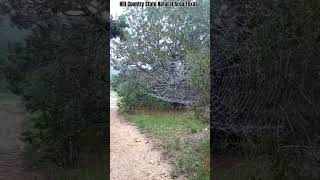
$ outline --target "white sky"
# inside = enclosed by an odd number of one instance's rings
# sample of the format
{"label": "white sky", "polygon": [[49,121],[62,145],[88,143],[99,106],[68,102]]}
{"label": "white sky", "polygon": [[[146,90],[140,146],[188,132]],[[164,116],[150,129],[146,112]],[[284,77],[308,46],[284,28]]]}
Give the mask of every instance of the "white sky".
{"label": "white sky", "polygon": [[110,14],[114,17],[118,17],[116,16],[122,15],[120,14],[124,11],[122,10],[126,7],[120,7],[120,2],[123,1],[127,1],[125,0],[111,0],[110,3]]}

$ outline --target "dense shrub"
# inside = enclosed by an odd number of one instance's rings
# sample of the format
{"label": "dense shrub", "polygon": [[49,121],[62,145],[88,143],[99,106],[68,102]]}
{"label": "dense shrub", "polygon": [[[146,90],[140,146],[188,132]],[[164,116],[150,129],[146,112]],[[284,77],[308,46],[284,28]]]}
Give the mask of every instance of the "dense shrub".
{"label": "dense shrub", "polygon": [[151,96],[147,94],[147,91],[140,85],[134,80],[136,79],[127,78],[124,72],[120,72],[117,76],[114,76],[111,83],[113,90],[115,90],[121,98],[120,97],[120,101],[119,105],[120,109],[121,110],[125,112],[133,112],[136,110],[166,110],[171,109],[173,108],[173,104],[168,102],[163,101],[157,98]]}

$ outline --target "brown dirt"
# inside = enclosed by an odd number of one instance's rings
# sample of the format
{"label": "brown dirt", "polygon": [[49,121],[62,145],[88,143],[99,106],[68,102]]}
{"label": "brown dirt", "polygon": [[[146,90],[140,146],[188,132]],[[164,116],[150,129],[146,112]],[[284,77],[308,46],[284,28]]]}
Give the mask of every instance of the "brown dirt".
{"label": "brown dirt", "polygon": [[19,98],[13,95],[5,93],[0,93],[0,180],[20,180],[35,179],[39,179],[30,174],[25,171],[23,159],[23,153],[24,145],[19,139],[22,124],[24,119],[25,119],[26,113],[23,106],[20,102]]}
{"label": "brown dirt", "polygon": [[169,163],[164,160],[162,155],[160,151],[155,148],[154,144],[150,141],[142,134],[138,130],[135,126],[131,125],[125,120],[117,113],[117,97],[113,96],[110,96],[110,130],[111,134],[110,139],[111,142],[110,147],[111,152],[110,157],[110,174],[111,180],[167,180],[172,179],[170,175],[171,167]]}

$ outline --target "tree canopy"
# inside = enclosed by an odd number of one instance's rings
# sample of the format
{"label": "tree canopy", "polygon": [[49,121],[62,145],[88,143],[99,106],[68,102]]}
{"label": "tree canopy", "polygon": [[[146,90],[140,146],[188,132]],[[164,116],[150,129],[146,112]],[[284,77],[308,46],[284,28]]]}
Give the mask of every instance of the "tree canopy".
{"label": "tree canopy", "polygon": [[[127,78],[144,87],[146,94],[156,97],[165,101],[184,104],[194,104],[204,100],[208,100],[208,94],[198,91],[202,88],[195,87],[200,84],[208,87],[203,89],[209,90],[209,40],[210,36],[209,29],[209,1],[200,1],[198,7],[186,8],[167,8],[157,7],[135,8],[128,8],[121,18],[125,19],[128,25],[124,34],[125,40],[121,41],[115,40],[112,49],[111,61],[114,67],[125,73],[125,72],[137,78]],[[201,75],[196,70],[190,70],[195,66],[204,68]],[[199,74],[191,74],[190,72],[198,73]],[[204,84],[200,81],[206,81]]]}
{"label": "tree canopy", "polygon": [[[81,136],[92,128],[105,132],[102,137],[98,137],[103,145],[109,138],[105,127],[108,123],[108,99],[109,85],[108,61],[109,55],[108,50],[109,44],[108,40],[110,36],[121,36],[122,22],[109,20],[108,3],[104,1],[89,1],[85,0],[77,1],[40,1],[36,0],[28,1],[4,1],[0,3],[2,12],[9,16],[16,27],[29,30],[31,33],[22,44],[10,44],[7,62],[4,66],[4,72],[11,91],[22,96],[27,109],[31,115],[26,129],[23,135],[24,140],[31,144],[39,153],[40,159],[52,161],[61,167],[75,166],[79,159],[79,153],[85,151],[81,142]],[[117,29],[109,32],[110,26],[111,22],[113,27]]]}

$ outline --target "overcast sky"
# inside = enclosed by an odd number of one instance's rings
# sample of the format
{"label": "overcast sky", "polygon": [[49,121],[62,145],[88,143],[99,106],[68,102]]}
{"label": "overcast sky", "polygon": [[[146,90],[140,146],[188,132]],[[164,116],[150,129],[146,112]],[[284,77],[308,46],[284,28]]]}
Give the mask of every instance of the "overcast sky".
{"label": "overcast sky", "polygon": [[124,7],[120,7],[120,1],[125,1],[123,0],[111,0],[110,3],[110,12],[113,17],[115,17],[121,15],[121,14],[123,11]]}

